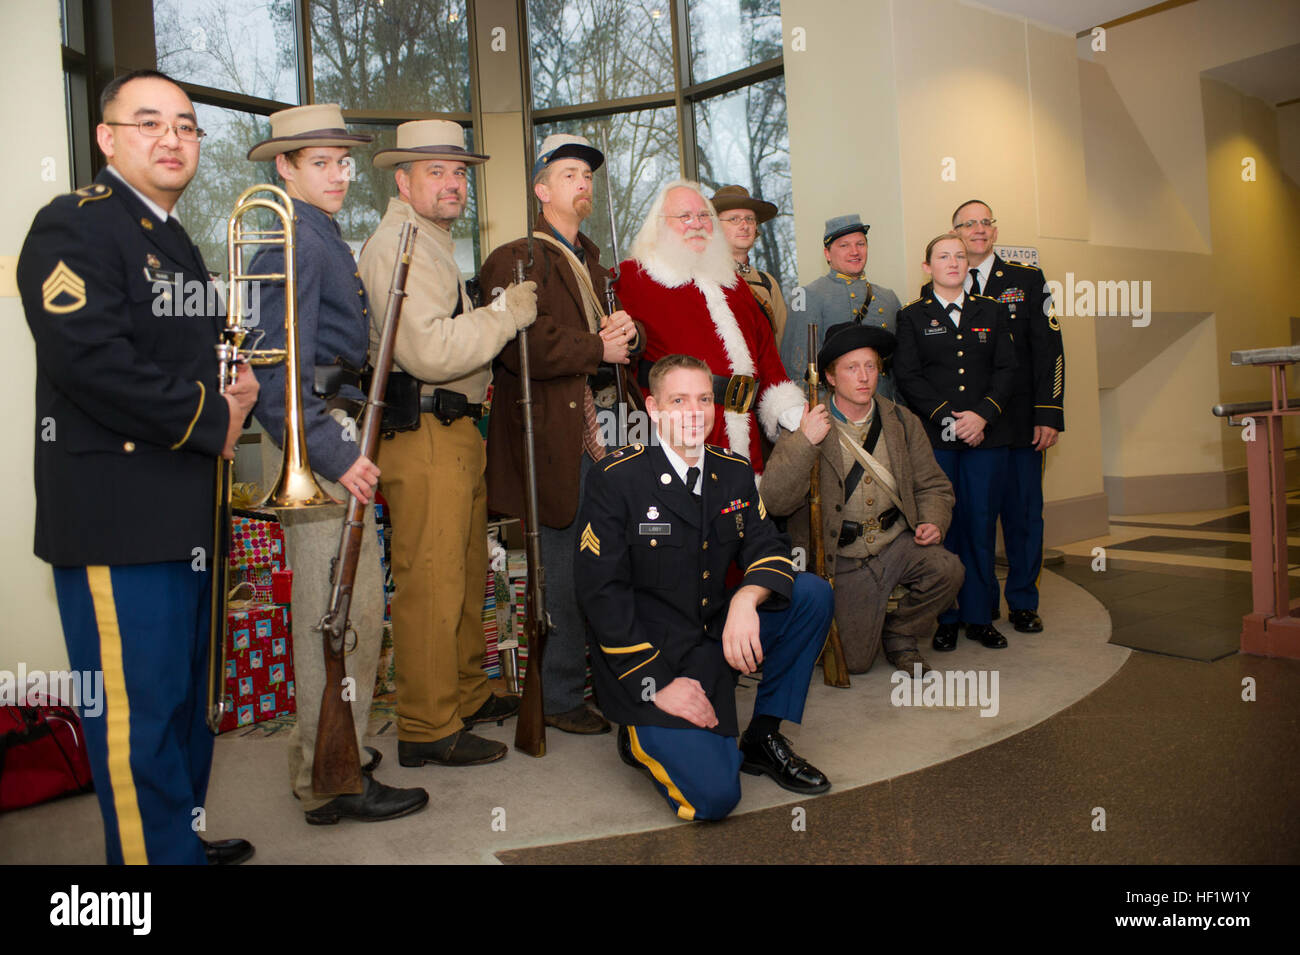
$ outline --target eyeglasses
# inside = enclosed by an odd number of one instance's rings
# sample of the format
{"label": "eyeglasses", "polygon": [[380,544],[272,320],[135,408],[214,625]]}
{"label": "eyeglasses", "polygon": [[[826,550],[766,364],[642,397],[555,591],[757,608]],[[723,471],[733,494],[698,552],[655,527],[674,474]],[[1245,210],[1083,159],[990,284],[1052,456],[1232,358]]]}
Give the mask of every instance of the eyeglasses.
{"label": "eyeglasses", "polygon": [[672,219],[678,221],[684,226],[688,226],[695,220],[702,226],[711,222],[715,216],[711,213],[707,212],[702,212],[697,214],[685,213],[678,215],[670,215],[664,214],[663,218]]}
{"label": "eyeglasses", "polygon": [[756,226],[757,222],[756,216],[752,215],[738,215],[729,217],[719,217],[719,221],[732,225],[747,225],[751,227]]}
{"label": "eyeglasses", "polygon": [[105,121],[104,125],[115,126],[136,127],[143,136],[150,138],[161,138],[174,130],[179,139],[189,142],[198,142],[207,135],[205,130],[189,123],[166,123],[155,120],[144,120],[137,123]]}
{"label": "eyeglasses", "polygon": [[953,228],[960,229],[967,229],[974,228],[977,224],[987,228],[996,224],[997,220],[994,218],[984,218],[982,219],[971,219],[956,224]]}

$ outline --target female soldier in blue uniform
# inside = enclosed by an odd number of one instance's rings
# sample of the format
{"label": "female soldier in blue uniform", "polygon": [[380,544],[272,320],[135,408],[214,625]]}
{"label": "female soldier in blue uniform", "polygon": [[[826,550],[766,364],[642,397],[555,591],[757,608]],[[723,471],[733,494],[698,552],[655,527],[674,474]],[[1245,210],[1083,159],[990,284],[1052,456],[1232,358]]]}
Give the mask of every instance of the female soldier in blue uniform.
{"label": "female soldier in blue uniform", "polygon": [[952,483],[956,498],[952,524],[944,545],[962,560],[966,576],[955,607],[941,615],[932,647],[940,652],[955,649],[958,623],[966,624],[967,636],[990,648],[1006,647],[1006,640],[991,624],[994,571],[993,524],[1005,471],[1010,435],[1003,415],[1012,388],[1015,360],[1005,307],[986,297],[968,294],[963,290],[968,268],[964,246],[959,236],[949,232],[930,241],[922,268],[933,279],[930,293],[904,307],[899,314],[894,372],[903,397],[924,423],[938,463]]}

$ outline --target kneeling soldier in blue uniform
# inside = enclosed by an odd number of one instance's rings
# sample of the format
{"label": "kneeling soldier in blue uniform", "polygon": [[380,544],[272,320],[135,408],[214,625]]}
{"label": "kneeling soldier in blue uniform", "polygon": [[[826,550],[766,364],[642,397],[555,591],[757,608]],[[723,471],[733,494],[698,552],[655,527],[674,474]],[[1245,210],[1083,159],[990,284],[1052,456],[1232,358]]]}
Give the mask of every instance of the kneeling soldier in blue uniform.
{"label": "kneeling soldier in blue uniform", "polygon": [[[714,425],[712,374],[704,361],[676,354],[659,360],[650,373],[647,408],[657,425],[660,444],[629,446],[607,457],[590,476],[582,506],[575,578],[583,583],[578,597],[588,620],[592,665],[599,702],[607,717],[621,725],[617,743],[622,761],[647,772],[681,819],[722,819],[740,800],[739,772],[770,775],[782,788],[805,795],[825,792],[831,785],[823,774],[797,755],[779,731],[781,720],[801,720],[811,674],[826,637],[834,605],[829,585],[814,575],[794,572],[788,539],[775,528],[758,496],[753,471],[743,457],[702,443]],[[740,741],[735,702],[736,673],[752,673],[763,670],[749,726]],[[726,576],[734,562],[740,586],[729,589]]]}

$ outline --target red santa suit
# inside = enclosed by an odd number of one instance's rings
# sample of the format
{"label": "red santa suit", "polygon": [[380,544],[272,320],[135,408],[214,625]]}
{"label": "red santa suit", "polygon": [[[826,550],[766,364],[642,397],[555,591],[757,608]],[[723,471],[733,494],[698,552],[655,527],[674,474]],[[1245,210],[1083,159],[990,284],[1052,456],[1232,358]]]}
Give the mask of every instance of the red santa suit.
{"label": "red santa suit", "polygon": [[622,263],[615,287],[621,304],[645,329],[646,340],[641,362],[649,364],[668,354],[688,354],[704,360],[716,376],[746,375],[755,377],[758,389],[754,405],[748,413],[724,412],[720,406],[708,443],[745,454],[758,474],[763,470],[759,425],[772,441],[776,441],[780,424],[797,428],[805,397],[801,389],[787,378],[770,325],[744,281],[732,271],[729,285],[671,275],[657,263],[630,259]]}

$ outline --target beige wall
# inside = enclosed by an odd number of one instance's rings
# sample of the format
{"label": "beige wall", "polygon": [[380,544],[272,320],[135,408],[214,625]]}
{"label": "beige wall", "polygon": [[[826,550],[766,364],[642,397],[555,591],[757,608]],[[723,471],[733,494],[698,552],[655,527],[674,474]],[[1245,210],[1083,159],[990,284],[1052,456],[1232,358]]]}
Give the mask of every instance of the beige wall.
{"label": "beige wall", "polygon": [[[946,227],[955,204],[976,194],[994,205],[1002,243],[1037,246],[1048,279],[1150,281],[1154,315],[1147,328],[1110,318],[1102,357],[1145,355],[1140,370],[1098,368],[1098,318],[1070,316],[1058,301],[1067,353],[1067,432],[1048,460],[1045,490],[1049,503],[1098,495],[1107,479],[1229,470],[1244,461],[1239,434],[1208,414],[1214,402],[1259,397],[1265,382],[1260,372],[1229,367],[1230,349],[1291,342],[1290,317],[1300,313],[1300,293],[1287,286],[1284,230],[1293,231],[1300,199],[1286,169],[1295,170],[1300,124],[1286,109],[1279,132],[1278,110],[1200,75],[1203,71],[1300,41],[1300,6],[1257,0],[1202,0],[1108,30],[1107,49],[990,10],[949,0],[869,0],[851,5],[820,0],[783,0],[792,166],[801,279],[821,272],[819,236],[823,215],[856,209],[873,220],[869,274],[910,301],[922,280],[919,259],[926,240]],[[1241,182],[1241,156],[1257,157],[1257,182]],[[806,52],[791,50],[791,30],[808,24]],[[1115,392],[1098,392],[1100,379],[1125,378]],[[941,176],[945,158],[955,161],[955,182]],[[865,63],[858,75],[843,64]]]}
{"label": "beige wall", "polygon": [[[13,283],[13,265],[35,212],[56,194],[69,190],[68,152],[60,50],[58,6],[57,2],[0,4],[0,85],[11,130],[0,156],[0,180],[7,185],[0,193],[0,320],[10,359],[0,380],[0,444],[7,450],[0,458],[0,486],[6,487],[7,517],[0,532],[0,607],[4,608],[0,630],[0,669],[12,671],[20,660],[30,669],[63,669],[67,664],[50,569],[32,555],[35,503],[33,482],[34,348]],[[14,123],[21,123],[22,135],[14,135]]]}

